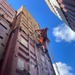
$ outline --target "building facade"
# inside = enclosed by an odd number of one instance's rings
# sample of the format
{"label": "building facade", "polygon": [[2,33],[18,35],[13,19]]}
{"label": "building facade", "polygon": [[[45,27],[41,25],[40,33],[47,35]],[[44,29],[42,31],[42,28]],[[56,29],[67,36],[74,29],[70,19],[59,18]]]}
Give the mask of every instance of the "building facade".
{"label": "building facade", "polygon": [[15,11],[6,1],[2,0],[0,0],[0,61],[1,59],[3,54],[6,46],[7,44],[8,39],[12,30],[13,30],[14,26],[14,23],[13,25],[15,18],[16,12]]}
{"label": "building facade", "polygon": [[[1,58],[3,57],[3,58],[0,62],[0,75],[56,75],[52,64],[51,60],[49,56],[49,54],[45,54],[44,49],[41,47],[38,48],[36,44],[38,44],[39,37],[37,36],[40,35],[36,32],[35,34],[35,30],[37,29],[41,29],[40,28],[38,24],[32,17],[28,11],[23,7],[25,6],[23,6],[16,12],[18,13],[13,12],[16,14],[15,21],[11,21],[14,27],[12,29],[9,35],[10,35],[7,41],[7,44],[4,50],[3,54]],[[11,23],[6,24],[5,21],[9,22],[5,19],[7,19],[7,17],[1,22],[5,23],[6,25],[5,27],[2,25],[7,31],[6,27],[9,27],[7,26]],[[1,46],[0,49],[1,51]],[[3,5],[5,5],[4,3]],[[7,7],[6,9],[8,9]],[[5,33],[3,34],[5,35]],[[5,36],[3,37],[5,38]],[[10,10],[11,12],[11,9]],[[3,19],[3,16],[2,17]]]}
{"label": "building facade", "polygon": [[75,31],[75,16],[74,18],[75,14],[75,8],[74,10],[75,6],[75,1],[73,0],[45,0],[51,11],[60,19],[74,31]]}

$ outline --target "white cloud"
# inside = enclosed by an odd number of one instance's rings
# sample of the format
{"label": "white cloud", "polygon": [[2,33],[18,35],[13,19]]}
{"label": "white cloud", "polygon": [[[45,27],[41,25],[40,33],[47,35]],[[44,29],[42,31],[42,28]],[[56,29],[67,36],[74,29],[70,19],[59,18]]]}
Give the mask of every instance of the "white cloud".
{"label": "white cloud", "polygon": [[54,28],[53,29],[53,34],[56,38],[56,42],[61,42],[63,40],[68,42],[75,41],[75,32],[70,29],[67,25],[63,24],[62,24]]}
{"label": "white cloud", "polygon": [[[57,62],[59,63],[56,63],[58,67],[60,74],[61,75],[72,75],[74,74],[70,72],[72,69],[72,67],[67,65],[67,64],[61,62]],[[53,66],[55,70],[56,75],[58,75],[57,70],[56,72],[55,64],[53,64]]]}

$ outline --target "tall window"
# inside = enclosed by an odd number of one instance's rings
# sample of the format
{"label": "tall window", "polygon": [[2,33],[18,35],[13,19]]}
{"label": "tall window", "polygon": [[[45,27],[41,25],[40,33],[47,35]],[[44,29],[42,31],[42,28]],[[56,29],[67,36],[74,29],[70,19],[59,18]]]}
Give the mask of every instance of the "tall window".
{"label": "tall window", "polygon": [[21,43],[26,47],[28,47],[28,43],[27,40],[22,37],[21,38]]}
{"label": "tall window", "polygon": [[17,67],[22,70],[24,70],[24,61],[23,60],[18,58]]}

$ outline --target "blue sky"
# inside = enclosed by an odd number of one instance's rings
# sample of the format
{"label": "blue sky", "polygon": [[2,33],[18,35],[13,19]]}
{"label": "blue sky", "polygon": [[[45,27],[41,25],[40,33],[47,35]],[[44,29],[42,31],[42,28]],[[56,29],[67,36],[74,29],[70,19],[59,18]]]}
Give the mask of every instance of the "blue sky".
{"label": "blue sky", "polygon": [[[63,70],[63,74],[61,71],[62,74],[60,75],[75,75],[75,70],[74,72],[75,68],[75,64],[74,66],[75,62],[75,57],[74,59],[75,55],[75,33],[72,31],[66,26],[65,25],[65,24],[56,17],[49,9],[47,5],[44,0],[5,0],[16,10],[17,10],[22,6],[20,5],[24,5],[25,7],[36,21],[38,22],[41,28],[49,27],[47,28],[49,28],[48,35],[48,36],[51,41],[50,46],[51,48],[57,63],[59,69],[61,67]],[[66,74],[64,71],[65,70],[67,69]]]}

